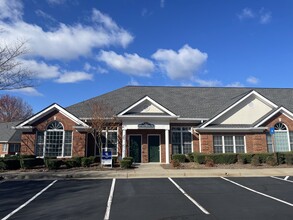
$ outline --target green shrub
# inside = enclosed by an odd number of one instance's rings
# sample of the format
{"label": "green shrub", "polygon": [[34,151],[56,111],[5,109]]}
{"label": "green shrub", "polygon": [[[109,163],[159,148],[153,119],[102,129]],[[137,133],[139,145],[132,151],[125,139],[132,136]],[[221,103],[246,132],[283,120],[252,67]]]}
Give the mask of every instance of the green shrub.
{"label": "green shrub", "polygon": [[79,167],[76,161],[77,160],[72,159],[68,159],[63,162],[65,164],[66,168],[68,168]]}
{"label": "green shrub", "polygon": [[194,153],[191,153],[187,154],[186,160],[187,158],[188,162],[194,162]]}
{"label": "green shrub", "polygon": [[237,159],[238,157],[238,162],[245,164],[247,164],[251,163],[252,159],[252,157],[255,155],[251,153],[240,153],[239,155],[238,153]]}
{"label": "green shrub", "polygon": [[134,161],[133,157],[124,157],[123,160],[130,160],[131,161],[131,165]]}
{"label": "green shrub", "polygon": [[266,160],[266,164],[271,165],[269,166],[274,166],[278,165],[277,158],[275,157],[277,156],[271,155],[267,157]]}
{"label": "green shrub", "polygon": [[60,167],[63,163],[63,161],[58,159],[47,159],[46,162],[46,167],[50,170],[55,170],[60,168]]}
{"label": "green shrub", "polygon": [[206,155],[201,153],[193,153],[194,162],[200,164],[204,164],[205,163],[205,159]]}
{"label": "green shrub", "polygon": [[273,153],[258,153],[254,155],[258,155],[260,159],[260,163],[266,163],[266,159],[269,157],[273,156]]}
{"label": "green shrub", "polygon": [[287,153],[284,155],[285,159],[285,163],[288,165],[292,165],[293,163],[293,152],[289,152],[291,153]]}
{"label": "green shrub", "polygon": [[3,161],[5,160],[0,160],[0,170],[6,170],[7,168],[7,166],[5,162]]}
{"label": "green shrub", "polygon": [[259,166],[261,164],[259,155],[255,154],[252,158],[251,160],[251,164],[254,166]]}
{"label": "green shrub", "polygon": [[91,167],[89,166],[93,163],[93,159],[89,157],[83,157],[81,160],[81,166],[84,167]]}
{"label": "green shrub", "polygon": [[53,159],[57,159],[57,157],[50,157],[46,156],[42,159],[44,160],[45,167],[49,168],[48,161]]}
{"label": "green shrub", "polygon": [[212,154],[208,156],[213,160],[215,164],[232,164],[237,162],[237,154],[229,153],[222,153],[218,154]]}
{"label": "green shrub", "polygon": [[77,167],[81,167],[81,162],[83,157],[72,157],[74,158],[70,158],[75,161],[75,166]]}
{"label": "green shrub", "polygon": [[186,156],[183,154],[175,154],[173,155],[172,156],[172,160],[178,160],[178,162],[183,163],[186,161]]}
{"label": "green shrub", "polygon": [[128,169],[131,168],[133,161],[134,160],[128,159],[124,159],[120,161],[120,167],[124,169]]}
{"label": "green shrub", "polygon": [[3,161],[6,165],[6,169],[9,170],[15,170],[20,169],[20,160],[16,158],[11,157],[11,159],[9,156],[7,159],[6,157]]}
{"label": "green shrub", "polygon": [[36,158],[36,156],[34,155],[19,155],[20,160],[21,159],[32,158]]}
{"label": "green shrub", "polygon": [[20,164],[22,169],[30,169],[35,167],[38,166],[44,165],[44,163],[43,159],[39,158],[24,158],[20,160]]}

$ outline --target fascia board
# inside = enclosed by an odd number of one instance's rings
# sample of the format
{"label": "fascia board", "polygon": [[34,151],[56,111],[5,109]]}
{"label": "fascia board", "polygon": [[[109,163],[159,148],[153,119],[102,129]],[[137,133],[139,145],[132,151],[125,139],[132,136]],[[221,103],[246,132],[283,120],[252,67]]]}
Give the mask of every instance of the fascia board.
{"label": "fascia board", "polygon": [[263,96],[257,92],[253,90],[254,91],[252,91],[242,98],[229,107],[213,118],[201,127],[201,128],[205,128],[206,126],[210,124],[217,119],[232,109],[236,106],[238,105],[252,95],[254,95],[258,97],[263,101],[275,108],[279,107],[278,106]]}
{"label": "fascia board", "polygon": [[195,129],[196,131],[203,132],[251,132],[267,130],[269,128],[267,127],[259,127],[257,128],[251,127],[249,128],[199,128]]}
{"label": "fascia board", "polygon": [[169,114],[171,116],[176,116],[176,115],[167,109],[163,106],[158,103],[149,97],[147,96],[145,96],[145,97],[141,99],[126,109],[117,115],[119,116],[119,117],[124,115],[125,113],[134,108],[146,100],[150,101],[152,104]]}
{"label": "fascia board", "polygon": [[278,113],[281,112],[286,116],[292,120],[293,120],[293,113],[288,110],[282,106],[283,107],[281,107],[277,109],[275,109],[277,110],[271,113],[273,114],[271,114],[264,119],[256,125],[253,127],[258,127],[262,124],[266,122],[268,120],[274,116]]}

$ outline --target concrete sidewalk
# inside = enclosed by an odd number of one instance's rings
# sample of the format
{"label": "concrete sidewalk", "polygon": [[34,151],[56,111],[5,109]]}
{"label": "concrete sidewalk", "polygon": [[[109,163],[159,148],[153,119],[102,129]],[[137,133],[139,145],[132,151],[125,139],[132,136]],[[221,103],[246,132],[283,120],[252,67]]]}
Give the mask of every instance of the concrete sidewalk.
{"label": "concrete sidewalk", "polygon": [[46,171],[42,172],[38,171],[12,171],[0,173],[0,178],[4,179],[63,179],[80,178],[99,179],[122,178],[149,178],[172,177],[208,177],[231,176],[237,177],[268,176],[293,176],[293,168],[268,168],[246,169],[219,169],[215,168],[201,169],[165,169],[159,164],[137,164],[134,169],[125,170],[115,169],[91,170],[68,170]]}

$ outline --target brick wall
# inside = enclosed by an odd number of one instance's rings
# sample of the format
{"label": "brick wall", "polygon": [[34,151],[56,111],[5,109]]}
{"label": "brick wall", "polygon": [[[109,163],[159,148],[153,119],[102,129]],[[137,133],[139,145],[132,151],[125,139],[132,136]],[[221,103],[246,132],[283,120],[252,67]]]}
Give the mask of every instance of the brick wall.
{"label": "brick wall", "polygon": [[22,136],[21,137],[21,154],[25,154],[28,155],[33,154],[35,153],[36,137],[36,132],[39,131],[44,131],[51,122],[56,120],[57,121],[61,122],[64,127],[64,130],[69,131],[73,131],[72,153],[72,156],[85,156],[86,144],[86,133],[81,133],[77,131],[72,127],[76,125],[76,124],[68,118],[59,112],[57,111],[53,111],[53,112],[45,116],[33,124],[32,126],[36,128],[31,132],[23,132]]}

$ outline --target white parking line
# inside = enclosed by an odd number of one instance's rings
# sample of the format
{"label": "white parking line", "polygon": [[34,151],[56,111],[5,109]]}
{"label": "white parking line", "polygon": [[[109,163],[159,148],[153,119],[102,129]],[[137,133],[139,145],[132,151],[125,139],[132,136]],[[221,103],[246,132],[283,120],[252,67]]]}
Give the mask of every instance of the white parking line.
{"label": "white parking line", "polygon": [[110,192],[107,204],[106,212],[104,218],[104,220],[109,220],[110,215],[110,211],[113,198],[114,190],[115,186],[116,178],[113,178]]}
{"label": "white parking line", "polygon": [[182,189],[172,178],[168,177],[168,178],[181,192],[194,204],[203,212],[208,215],[209,214],[211,214],[197,202]]}
{"label": "white parking line", "polygon": [[288,182],[293,183],[293,181],[289,180],[287,179],[289,178],[285,178],[283,179],[278,177],[272,176],[270,177],[272,178],[284,181]]}
{"label": "white parking line", "polygon": [[288,180],[289,176],[287,176],[283,179],[285,180]]}
{"label": "white parking line", "polygon": [[23,208],[35,199],[49,188],[56,182],[58,181],[56,180],[55,180],[46,187],[30,199],[26,202],[10,213],[3,218],[2,219],[2,220],[6,220],[7,219]]}
{"label": "white parking line", "polygon": [[263,196],[277,201],[293,207],[293,204],[277,198],[266,194],[260,192],[252,189],[250,188],[245,186],[233,181],[228,179],[224,177],[220,177],[223,179],[238,186],[250,191],[258,194]]}

